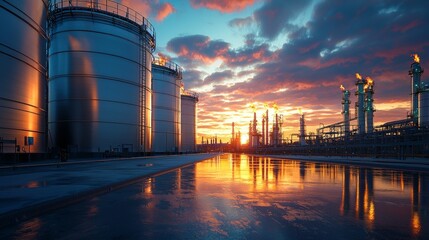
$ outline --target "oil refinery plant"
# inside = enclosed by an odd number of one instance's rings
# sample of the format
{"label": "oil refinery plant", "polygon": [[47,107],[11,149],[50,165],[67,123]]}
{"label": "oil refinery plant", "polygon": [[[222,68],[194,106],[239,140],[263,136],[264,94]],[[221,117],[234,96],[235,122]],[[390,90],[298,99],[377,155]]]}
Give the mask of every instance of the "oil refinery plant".
{"label": "oil refinery plant", "polygon": [[[276,154],[334,156],[352,156],[394,158],[404,159],[416,157],[429,158],[429,84],[421,80],[421,76],[424,71],[420,65],[420,57],[414,53],[414,58],[408,73],[411,79],[411,108],[407,118],[385,123],[374,127],[374,89],[375,85],[373,80],[369,77],[364,78],[356,72],[355,93],[356,99],[354,116],[351,116],[350,108],[351,104],[350,96],[352,91],[345,89],[341,84],[342,100],[342,111],[343,119],[339,122],[322,126],[317,129],[317,133],[306,134],[305,114],[300,113],[300,121],[299,133],[293,134],[288,138],[282,134],[283,115],[275,112],[270,132],[268,122],[268,110],[262,116],[261,132],[257,128],[258,122],[256,113],[254,110],[253,119],[249,124],[249,140],[247,145],[242,146],[238,143],[241,138],[234,133],[234,123],[230,146],[226,149],[237,152],[265,153]],[[207,151],[211,146],[204,146]]]}

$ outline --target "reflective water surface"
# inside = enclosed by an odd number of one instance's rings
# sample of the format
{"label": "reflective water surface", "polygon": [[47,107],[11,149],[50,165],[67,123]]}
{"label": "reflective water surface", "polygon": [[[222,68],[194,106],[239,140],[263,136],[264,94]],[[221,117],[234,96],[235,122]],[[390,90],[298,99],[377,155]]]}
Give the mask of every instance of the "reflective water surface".
{"label": "reflective water surface", "polygon": [[1,231],[0,239],[226,239],[429,239],[429,173],[367,168],[323,163],[317,163],[230,154],[201,162],[196,165],[176,170],[166,174],[147,179],[141,182],[28,221]]}

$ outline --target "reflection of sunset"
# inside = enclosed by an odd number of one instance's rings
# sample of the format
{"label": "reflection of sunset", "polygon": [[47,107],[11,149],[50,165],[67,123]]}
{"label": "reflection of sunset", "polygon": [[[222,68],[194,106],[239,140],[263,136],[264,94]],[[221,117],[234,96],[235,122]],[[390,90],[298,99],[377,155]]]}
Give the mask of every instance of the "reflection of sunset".
{"label": "reflection of sunset", "polygon": [[[315,199],[320,198],[335,201],[339,200],[336,206],[341,216],[354,218],[359,221],[363,220],[367,229],[372,229],[384,224],[386,217],[396,213],[389,210],[380,201],[386,199],[408,198],[414,192],[412,184],[404,179],[403,174],[387,170],[386,171],[342,166],[325,163],[303,162],[292,160],[283,160],[265,157],[230,154],[214,159],[198,163],[195,167],[196,190],[208,191],[210,196],[217,198],[224,198],[233,203],[237,195],[249,204],[262,207],[272,207],[279,197],[284,201],[288,199],[293,202],[311,205],[317,205],[317,201],[311,200],[314,193]],[[408,217],[410,223],[411,221],[410,231],[415,237],[420,229],[420,212],[413,210]],[[303,211],[300,216],[288,216],[284,219],[290,220],[298,218],[317,218],[321,216],[306,215]],[[287,209],[283,206],[276,204],[276,208]],[[408,202],[415,205],[417,200]],[[203,207],[205,200],[201,199]],[[402,221],[408,221],[405,216]],[[222,189],[221,193],[215,189]],[[378,204],[374,199],[378,199]]]}

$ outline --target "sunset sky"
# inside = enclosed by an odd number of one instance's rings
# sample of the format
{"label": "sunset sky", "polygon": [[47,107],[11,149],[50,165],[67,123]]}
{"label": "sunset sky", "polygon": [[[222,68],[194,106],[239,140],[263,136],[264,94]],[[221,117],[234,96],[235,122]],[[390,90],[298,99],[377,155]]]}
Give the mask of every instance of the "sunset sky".
{"label": "sunset sky", "polygon": [[[298,108],[301,108],[306,117],[307,133],[316,131],[321,123],[325,125],[341,121],[341,84],[354,93],[355,73],[359,72],[364,77],[369,76],[374,80],[375,100],[375,125],[406,118],[410,105],[410,80],[408,72],[412,59],[411,54],[418,52],[423,69],[429,69],[429,1],[423,0],[398,1],[392,0],[379,1],[371,0],[349,1],[337,0],[185,0],[116,0],[143,13],[155,27],[157,38],[157,48],[155,55],[162,53],[184,68],[183,80],[186,88],[198,92],[200,96],[198,107],[198,144],[204,138],[217,135],[224,143],[231,140],[231,123],[235,121],[236,131],[241,130],[243,137],[247,138],[249,121],[254,117],[249,104],[256,103],[259,131],[261,126],[261,116],[267,103],[270,110],[270,122],[274,113],[273,104],[278,104],[278,113],[284,116],[283,132],[287,138],[293,133],[298,133],[299,119]],[[421,80],[429,81],[428,73],[424,73]],[[353,107],[356,98],[353,93],[351,97]]]}

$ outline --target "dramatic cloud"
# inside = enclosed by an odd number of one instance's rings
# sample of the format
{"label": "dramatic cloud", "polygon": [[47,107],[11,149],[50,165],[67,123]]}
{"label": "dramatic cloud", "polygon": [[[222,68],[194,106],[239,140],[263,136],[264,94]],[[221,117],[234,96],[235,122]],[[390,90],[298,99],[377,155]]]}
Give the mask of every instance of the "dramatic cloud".
{"label": "dramatic cloud", "polygon": [[183,73],[183,77],[182,82],[183,80],[186,89],[190,89],[195,88],[202,86],[203,82],[203,76],[207,75],[206,74],[206,73],[196,70],[185,70]]}
{"label": "dramatic cloud", "polygon": [[169,3],[163,3],[159,8],[156,15],[156,20],[158,21],[162,21],[169,15],[175,11],[174,7]]}
{"label": "dramatic cloud", "polygon": [[254,20],[252,17],[248,17],[244,18],[238,18],[234,19],[229,22],[229,26],[233,27],[237,27],[241,28],[243,27],[250,26]]}
{"label": "dramatic cloud", "polygon": [[259,9],[254,13],[255,20],[260,27],[260,35],[268,39],[273,39],[277,37],[284,29],[291,26],[291,21],[303,11],[307,7],[311,1],[309,0],[292,1],[278,0],[267,0],[267,2]]}
{"label": "dramatic cloud", "polygon": [[229,50],[229,44],[223,41],[219,40],[211,40],[209,37],[201,35],[190,35],[192,36],[178,37],[171,40],[167,43],[167,50],[173,52],[179,56],[184,57],[188,59],[199,60],[205,63],[210,63],[222,56]]}
{"label": "dramatic cloud", "polygon": [[255,0],[190,0],[191,3],[193,7],[197,8],[201,8],[202,7],[226,13],[230,13],[232,12],[239,11],[247,7],[254,4]]}
{"label": "dramatic cloud", "polygon": [[142,15],[147,18],[152,17],[150,18],[154,18],[158,21],[162,21],[168,16],[174,12],[175,12],[175,8],[169,3],[165,3],[161,2],[158,0],[114,0],[136,11]]}
{"label": "dramatic cloud", "polygon": [[[355,73],[372,77],[375,84],[375,125],[405,118],[410,106],[410,83],[408,72],[412,59],[410,55],[417,52],[421,54],[421,64],[424,69],[429,69],[429,33],[424,27],[429,20],[429,15],[425,12],[429,7],[429,1],[420,1],[416,4],[409,4],[399,1],[342,1],[338,0],[322,1],[298,1],[266,0],[251,16],[238,18],[229,22],[229,26],[241,28],[252,25],[258,30],[249,33],[248,29],[237,29],[243,33],[244,44],[233,49],[227,40],[213,40],[210,36],[194,35],[171,39],[167,46],[167,50],[177,55],[175,59],[189,70],[202,69],[216,61],[223,62],[205,73],[200,72],[192,86],[201,89],[198,116],[202,123],[199,127],[201,134],[208,133],[214,129],[210,124],[215,124],[220,129],[229,128],[230,121],[236,121],[236,128],[246,129],[249,121],[252,117],[252,112],[247,105],[251,102],[256,102],[262,109],[265,102],[271,106],[275,103],[280,107],[279,111],[287,120],[284,125],[287,134],[296,133],[299,124],[297,108],[301,107],[306,114],[306,122],[309,133],[319,127],[320,123],[329,124],[341,121],[341,92],[338,86],[342,84],[353,93],[355,89]],[[429,78],[424,73],[421,80],[427,82]],[[351,99],[353,105],[356,100],[352,94]],[[217,101],[221,104],[210,104]],[[211,88],[203,88],[208,84]],[[237,79],[240,81],[227,81]]]}
{"label": "dramatic cloud", "polygon": [[206,84],[211,83],[220,83],[223,81],[228,80],[234,77],[234,73],[230,70],[226,70],[221,72],[216,72],[208,76],[204,79],[204,83]]}
{"label": "dramatic cloud", "polygon": [[[264,62],[269,60],[274,56],[269,49],[269,45],[265,44],[254,46],[253,45],[235,50],[230,48],[230,44],[220,40],[211,40],[208,36],[198,35],[193,35],[189,36],[180,37],[170,40],[167,44],[167,50],[179,56],[179,62],[181,56],[182,60],[181,63],[185,64],[185,66],[189,66],[197,60],[206,64],[211,63],[218,59],[222,60],[228,67],[248,66],[258,62]],[[187,59],[187,61],[183,62],[183,58]]]}

